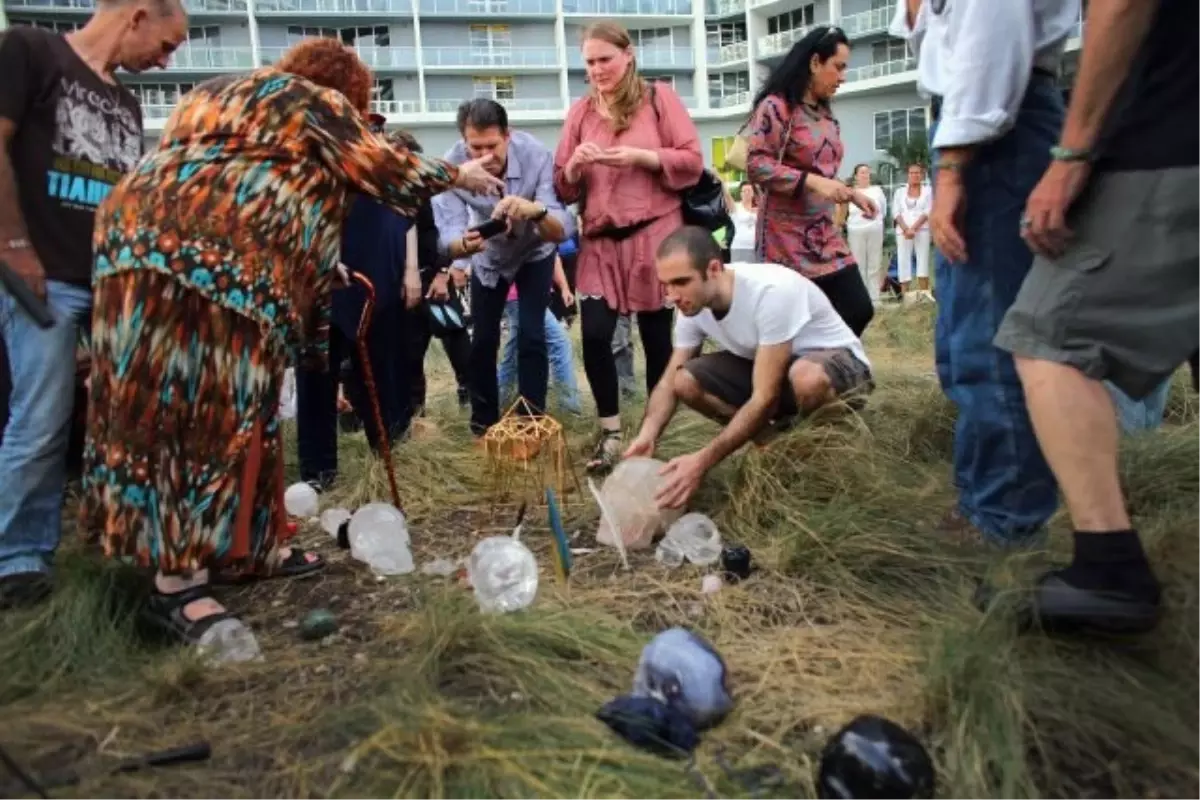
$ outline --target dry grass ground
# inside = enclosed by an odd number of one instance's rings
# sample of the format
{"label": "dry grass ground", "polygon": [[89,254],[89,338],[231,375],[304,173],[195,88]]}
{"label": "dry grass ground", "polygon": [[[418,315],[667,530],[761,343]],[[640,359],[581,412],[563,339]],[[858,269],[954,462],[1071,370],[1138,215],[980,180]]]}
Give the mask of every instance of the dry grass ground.
{"label": "dry grass ground", "polygon": [[[761,451],[741,453],[711,476],[695,506],[713,515],[727,538],[749,545],[761,569],[750,581],[706,598],[694,567],[670,572],[642,553],[626,573],[612,550],[581,556],[569,586],[557,586],[549,565],[550,540],[540,513],[525,536],[542,562],[542,587],[533,609],[503,618],[478,614],[469,591],[447,579],[416,575],[378,582],[313,526],[300,534],[333,562],[326,575],[306,582],[275,582],[232,592],[226,600],[255,624],[267,654],[264,664],[208,671],[178,652],[153,649],[134,635],[132,577],[71,547],[61,558],[62,584],[51,605],[35,612],[0,616],[0,743],[41,774],[71,763],[93,774],[120,757],[208,738],[215,752],[209,764],[95,779],[58,793],[86,796],[292,796],[509,797],[812,796],[814,759],[830,731],[860,711],[886,714],[919,732],[938,762],[940,794],[949,797],[1198,796],[1197,538],[1198,436],[1194,395],[1179,381],[1164,431],[1126,443],[1125,481],[1151,556],[1165,582],[1168,611],[1159,631],[1137,642],[1103,643],[1017,636],[1008,618],[980,615],[969,603],[979,577],[1020,577],[1065,554],[1065,519],[1055,518],[1050,552],[996,560],[939,543],[930,530],[952,499],[948,483],[952,417],[932,375],[928,308],[881,314],[869,335],[880,387],[863,415],[803,426]],[[694,771],[632,751],[592,717],[601,703],[628,689],[639,651],[653,633],[670,624],[691,625],[709,637],[728,661],[738,709],[702,744]],[[465,555],[479,537],[511,525],[512,509],[490,518],[483,464],[447,391],[442,391],[419,438],[395,449],[419,561]],[[328,501],[348,504],[387,496],[380,471],[353,436],[343,446],[343,483]],[[331,608],[342,623],[338,634],[318,644],[300,641],[295,623],[317,606]],[[688,414],[677,421],[660,452],[681,453],[712,434],[710,425]],[[569,507],[567,525],[587,545],[598,514],[589,503]],[[585,421],[567,420],[576,453],[591,433]]]}

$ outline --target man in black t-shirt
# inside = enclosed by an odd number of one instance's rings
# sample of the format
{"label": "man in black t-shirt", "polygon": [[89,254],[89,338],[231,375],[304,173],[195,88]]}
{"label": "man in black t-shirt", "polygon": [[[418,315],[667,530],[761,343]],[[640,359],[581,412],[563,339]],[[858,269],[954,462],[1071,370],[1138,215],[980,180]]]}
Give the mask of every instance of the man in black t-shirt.
{"label": "man in black t-shirt", "polygon": [[1200,61],[1195,43],[1200,16],[1196,0],[1147,0],[1135,3],[1092,3],[1087,18],[1080,68],[1059,146],[1052,151],[1054,161],[1029,199],[1022,223],[1025,239],[1038,256],[996,338],[996,345],[1014,354],[1039,443],[1063,491],[1075,528],[1073,561],[1068,567],[1045,574],[1036,586],[1032,610],[1043,626],[1131,633],[1151,629],[1158,619],[1160,589],[1126,508],[1118,474],[1119,425],[1103,381],[1108,380],[1136,400],[1154,390],[1197,350],[1200,322]]}
{"label": "man in black t-shirt", "polygon": [[92,235],[95,209],[116,182],[142,158],[143,134],[140,104],[115,76],[118,67],[134,73],[165,65],[188,31],[180,0],[98,0],[95,13],[84,27],[64,36],[37,28],[15,27],[0,34],[0,241],[0,258],[49,308],[57,323],[44,331],[36,326],[7,293],[0,292],[0,332],[11,374],[10,412],[0,449],[0,608],[37,602],[49,593],[49,566],[60,537],[68,433],[75,389],[77,336],[91,309]]}

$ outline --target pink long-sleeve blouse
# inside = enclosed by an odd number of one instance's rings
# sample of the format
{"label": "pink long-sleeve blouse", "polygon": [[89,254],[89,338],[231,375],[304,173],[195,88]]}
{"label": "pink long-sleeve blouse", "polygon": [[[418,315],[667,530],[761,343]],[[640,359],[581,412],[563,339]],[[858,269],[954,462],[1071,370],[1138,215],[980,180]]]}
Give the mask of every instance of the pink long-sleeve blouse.
{"label": "pink long-sleeve blouse", "polygon": [[[582,297],[600,297],[621,314],[663,309],[666,296],[654,270],[654,255],[661,241],[682,225],[680,192],[696,184],[704,168],[698,133],[685,106],[669,84],[653,84],[625,132],[615,133],[611,121],[597,110],[591,97],[583,97],[570,107],[555,157],[554,184],[564,203],[581,203],[581,239],[577,270],[577,293]],[[603,148],[626,146],[652,150],[658,154],[662,169],[653,172],[640,167],[613,167],[597,164],[583,166],[578,184],[567,182],[564,169],[579,144],[590,141]]]}
{"label": "pink long-sleeve blouse", "polygon": [[835,180],[844,154],[838,123],[828,108],[813,108],[801,103],[791,109],[783,98],[771,94],[758,104],[751,121],[747,155],[748,180],[765,191],[757,222],[764,261],[786,265],[809,278],[821,277],[856,264],[847,243],[834,223],[835,203],[805,189],[805,177],[811,173]]}

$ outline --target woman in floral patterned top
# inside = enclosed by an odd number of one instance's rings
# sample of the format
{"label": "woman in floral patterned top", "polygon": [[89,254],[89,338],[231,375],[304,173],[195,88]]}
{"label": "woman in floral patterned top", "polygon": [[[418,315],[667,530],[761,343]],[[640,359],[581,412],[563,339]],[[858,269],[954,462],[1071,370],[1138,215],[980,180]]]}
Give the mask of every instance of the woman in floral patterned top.
{"label": "woman in floral patterned top", "polygon": [[758,213],[759,256],[765,261],[789,266],[816,283],[857,336],[862,334],[873,316],[873,306],[848,245],[834,221],[835,207],[840,202],[854,202],[869,219],[876,212],[870,199],[836,179],[844,152],[838,123],[830,108],[830,100],[842,83],[850,51],[846,35],[837,27],[819,26],[795,44],[780,65],[771,73],[755,100],[748,144],[747,169],[749,180],[765,192]]}
{"label": "woman in floral patterned top", "polygon": [[368,105],[372,76],[353,51],[331,38],[301,42],[276,67],[210,81],[183,98],[167,124],[157,149],[113,189],[96,214],[92,364],[83,518],[87,530],[98,533],[109,556],[132,556],[139,565],[158,569],[146,614],[177,639],[209,650],[222,659],[251,658],[259,652],[252,633],[210,597],[208,569],[215,566],[241,577],[302,574],[324,566],[318,557],[282,545],[286,516],[282,507],[283,464],[278,417],[281,377],[295,354],[313,368],[324,368],[332,284],[337,268],[340,230],[351,190],[368,194],[403,214],[414,214],[424,197],[454,187],[487,192],[500,188],[478,161],[456,167],[393,148],[369,131],[362,116]]}

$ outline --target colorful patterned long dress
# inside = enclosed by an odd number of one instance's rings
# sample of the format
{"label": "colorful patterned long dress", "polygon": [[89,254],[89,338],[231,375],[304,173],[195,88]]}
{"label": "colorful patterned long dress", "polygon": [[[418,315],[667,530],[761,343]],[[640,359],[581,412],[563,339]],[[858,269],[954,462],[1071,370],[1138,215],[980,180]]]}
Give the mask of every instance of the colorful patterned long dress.
{"label": "colorful patterned long dress", "polygon": [[349,191],[368,193],[402,214],[413,215],[424,198],[450,186],[458,175],[453,165],[395,150],[373,134],[341,94],[271,68],[206,83],[185,97],[168,122],[159,147],[117,185],[98,211],[95,232],[94,310],[88,440],[85,449],[83,521],[86,529],[101,536],[108,555],[133,555],[137,563],[175,574],[212,566],[243,572],[260,570],[272,556],[283,528],[279,393],[285,367],[295,355],[315,367],[325,367],[332,281]]}

